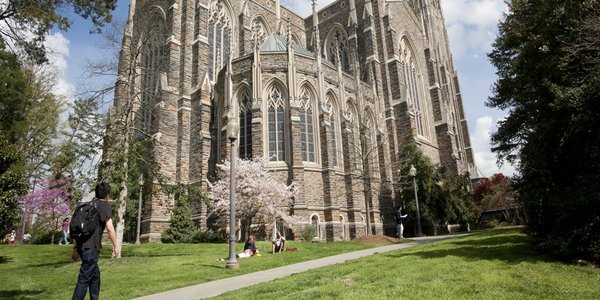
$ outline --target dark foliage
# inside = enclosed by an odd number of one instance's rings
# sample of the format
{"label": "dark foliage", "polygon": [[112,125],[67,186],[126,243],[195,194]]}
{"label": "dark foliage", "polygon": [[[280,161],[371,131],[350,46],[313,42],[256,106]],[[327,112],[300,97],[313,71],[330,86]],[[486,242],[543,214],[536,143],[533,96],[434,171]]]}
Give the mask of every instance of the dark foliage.
{"label": "dark foliage", "polygon": [[600,0],[558,0],[538,1],[512,0],[507,18],[499,25],[499,35],[489,56],[496,68],[499,78],[494,87],[494,94],[488,101],[489,106],[508,110],[509,114],[492,137],[493,149],[500,158],[519,159],[519,175],[515,180],[518,199],[525,211],[529,233],[537,240],[541,248],[568,259],[577,258],[600,260],[600,159],[600,59]]}

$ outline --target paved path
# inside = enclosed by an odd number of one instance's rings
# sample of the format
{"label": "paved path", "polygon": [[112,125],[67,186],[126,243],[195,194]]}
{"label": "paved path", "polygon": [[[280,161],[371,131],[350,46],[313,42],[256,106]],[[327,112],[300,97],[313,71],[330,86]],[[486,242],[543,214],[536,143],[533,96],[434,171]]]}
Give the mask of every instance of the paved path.
{"label": "paved path", "polygon": [[346,261],[360,258],[378,253],[382,253],[412,247],[418,245],[451,238],[463,236],[468,234],[453,235],[431,237],[413,238],[416,242],[400,244],[396,244],[373,248],[347,253],[289,265],[233,277],[208,282],[138,298],[140,300],[167,300],[202,299],[217,296],[226,292],[258,284],[309,270],[326,266],[342,263]]}

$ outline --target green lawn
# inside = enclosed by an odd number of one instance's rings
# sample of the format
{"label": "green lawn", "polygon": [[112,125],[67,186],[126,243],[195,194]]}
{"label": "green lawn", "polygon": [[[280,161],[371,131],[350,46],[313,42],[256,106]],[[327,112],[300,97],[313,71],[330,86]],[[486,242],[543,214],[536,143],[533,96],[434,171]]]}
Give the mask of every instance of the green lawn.
{"label": "green lawn", "polygon": [[[228,244],[191,244],[171,245],[163,244],[125,245],[123,251],[123,259],[110,259],[111,246],[107,246],[102,250],[100,262],[101,278],[101,299],[126,299],[199,283],[243,274],[331,255],[369,248],[376,245],[355,243],[313,243],[287,242],[286,246],[298,248],[295,252],[274,255],[269,253],[271,247],[269,242],[258,242],[256,247],[263,252],[263,256],[240,259],[241,268],[237,270],[228,270],[224,268],[226,262],[217,260],[228,255]],[[70,261],[71,246],[46,245],[42,246],[33,245],[15,246],[0,245],[0,299],[70,299],[76,281],[80,263],[74,263]],[[237,244],[237,248],[240,253],[243,245]]]}
{"label": "green lawn", "polygon": [[332,266],[294,275],[267,283],[224,294],[220,298],[229,299],[415,299],[600,299],[600,270],[584,266],[571,265],[549,259],[532,252],[529,243],[529,238],[517,230],[488,230],[469,236],[372,256],[340,265]]}
{"label": "green lawn", "polygon": [[[488,230],[469,236],[372,256],[343,264],[311,271],[226,294],[221,298],[232,299],[272,299],[276,298],[293,299],[540,299],[600,299],[600,270],[588,267],[564,264],[538,255],[531,251],[528,238],[517,230]],[[240,259],[240,270],[227,270],[219,259],[227,255],[228,244],[165,245],[161,244],[125,245],[123,259],[109,259],[110,247],[103,248],[100,264],[102,279],[101,295],[103,299],[125,299],[190,285],[341,253],[369,248],[376,245],[353,243],[298,243],[290,242],[288,246],[299,248],[296,252],[273,255],[265,253],[260,257]],[[69,255],[71,250],[69,246],[10,246],[2,245],[0,249],[0,299],[69,299],[76,281],[79,264],[70,262]],[[270,248],[269,242],[259,242],[257,247],[265,252]]]}

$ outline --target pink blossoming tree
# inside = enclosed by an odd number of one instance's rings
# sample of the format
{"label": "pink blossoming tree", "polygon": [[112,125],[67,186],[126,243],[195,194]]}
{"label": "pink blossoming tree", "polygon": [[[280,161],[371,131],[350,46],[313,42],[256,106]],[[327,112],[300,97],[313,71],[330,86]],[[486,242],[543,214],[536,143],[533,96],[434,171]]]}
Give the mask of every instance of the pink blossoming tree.
{"label": "pink blossoming tree", "polygon": [[[261,158],[251,160],[237,160],[235,171],[236,181],[236,218],[240,220],[241,226],[242,238],[247,237],[251,225],[267,225],[280,220],[288,224],[294,224],[295,218],[289,215],[289,209],[297,192],[293,184],[287,185],[274,178],[264,167]],[[230,175],[231,161],[226,161],[222,164],[217,164],[217,171],[219,180],[210,186],[210,198],[212,202],[212,212],[225,224],[229,215]]]}
{"label": "pink blossoming tree", "polygon": [[47,230],[52,232],[51,243],[54,244],[54,232],[59,229],[63,219],[70,216],[71,200],[71,193],[68,191],[72,181],[70,178],[62,178],[60,179],[47,179],[42,182],[42,188],[23,197],[23,202],[25,209],[35,216],[37,222],[41,224],[47,224]]}

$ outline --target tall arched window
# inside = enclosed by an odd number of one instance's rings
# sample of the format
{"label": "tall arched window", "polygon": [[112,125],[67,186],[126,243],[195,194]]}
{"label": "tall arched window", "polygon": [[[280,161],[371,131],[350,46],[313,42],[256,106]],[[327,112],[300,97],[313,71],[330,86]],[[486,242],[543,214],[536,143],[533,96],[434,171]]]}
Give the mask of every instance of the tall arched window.
{"label": "tall arched window", "polygon": [[364,157],[369,165],[370,170],[375,174],[378,167],[378,154],[377,133],[377,129],[374,117],[371,111],[367,110],[365,113],[366,120],[365,121],[365,146],[367,147],[364,151],[366,157]]}
{"label": "tall arched window", "polygon": [[148,130],[152,121],[152,108],[160,95],[159,86],[160,73],[164,70],[166,60],[167,50],[166,40],[167,38],[167,30],[165,20],[162,12],[157,8],[152,12],[149,24],[153,24],[147,27],[141,38],[143,44],[141,61],[142,65],[141,72],[142,116],[143,128]]}
{"label": "tall arched window", "polygon": [[252,158],[252,102],[249,90],[246,89],[241,93],[239,110],[239,122],[240,126],[239,139],[239,157],[243,159],[248,159]]}
{"label": "tall arched window", "polygon": [[268,102],[267,106],[268,114],[268,129],[269,143],[268,147],[269,161],[285,161],[284,126],[284,103],[281,91],[277,86],[273,85],[268,91]]}
{"label": "tall arched window", "polygon": [[337,27],[330,32],[326,41],[326,51],[328,56],[327,59],[333,64],[337,66],[340,61],[342,70],[346,72],[351,73],[350,67],[349,56],[349,52],[347,35],[341,28]]}
{"label": "tall arched window", "polygon": [[423,136],[428,136],[424,118],[424,106],[420,91],[421,82],[420,81],[417,72],[416,58],[407,38],[403,37],[400,43],[400,57],[404,80],[406,87],[408,103],[412,105],[415,115],[415,119],[417,131],[417,134]]}
{"label": "tall arched window", "polygon": [[341,165],[339,157],[339,144],[338,135],[339,121],[338,119],[339,115],[338,106],[332,94],[327,94],[326,99],[326,106],[328,106],[330,110],[331,137],[332,148],[332,152],[331,154],[333,167],[337,167]]}
{"label": "tall arched window", "polygon": [[210,80],[215,81],[219,71],[226,65],[229,58],[231,34],[231,19],[227,7],[219,0],[210,2],[209,11],[208,34],[208,75]]}
{"label": "tall arched window", "polygon": [[314,134],[313,111],[313,98],[312,94],[307,87],[302,87],[300,94],[300,121],[301,143],[303,161],[315,162],[315,151]]}
{"label": "tall arched window", "polygon": [[352,157],[352,166],[353,170],[361,169],[362,161],[362,149],[360,137],[359,117],[356,109],[352,102],[348,100],[347,105],[348,109],[350,118],[350,125],[352,129],[352,143],[349,144],[350,150]]}

